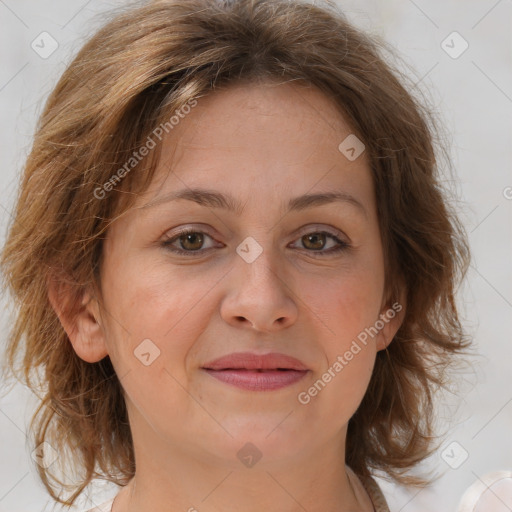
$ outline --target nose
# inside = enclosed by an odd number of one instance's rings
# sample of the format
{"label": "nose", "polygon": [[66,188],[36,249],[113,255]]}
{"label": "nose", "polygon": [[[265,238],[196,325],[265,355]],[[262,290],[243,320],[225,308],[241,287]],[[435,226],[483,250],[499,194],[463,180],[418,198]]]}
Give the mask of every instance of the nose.
{"label": "nose", "polygon": [[296,322],[298,311],[296,300],[297,296],[294,288],[294,284],[289,272],[285,272],[276,262],[270,250],[264,250],[257,259],[249,263],[238,257],[234,264],[236,268],[230,273],[229,290],[224,299],[221,306],[221,315],[226,322],[235,327],[244,327],[267,333],[271,333],[290,326]]}

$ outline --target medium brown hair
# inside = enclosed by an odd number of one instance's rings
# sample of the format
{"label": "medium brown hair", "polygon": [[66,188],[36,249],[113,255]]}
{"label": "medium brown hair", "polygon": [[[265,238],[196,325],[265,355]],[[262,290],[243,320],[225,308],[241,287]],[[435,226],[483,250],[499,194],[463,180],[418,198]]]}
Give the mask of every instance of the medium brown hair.
{"label": "medium brown hair", "polygon": [[[30,427],[35,447],[46,440],[62,456],[68,450],[70,468],[80,470],[78,480],[70,485],[47,468],[37,467],[44,485],[55,500],[70,505],[93,478],[104,478],[124,486],[135,473],[133,444],[121,386],[108,356],[93,364],[78,358],[48,298],[48,280],[58,280],[75,291],[68,311],[77,311],[85,287],[93,284],[99,291],[102,244],[108,226],[150,184],[159,156],[158,146],[100,200],[95,192],[113,177],[153,130],[188,102],[235,82],[291,82],[317,88],[332,100],[334,116],[342,112],[354,133],[364,142],[371,167],[386,265],[386,288],[392,301],[398,297],[398,283],[403,282],[407,290],[405,319],[387,350],[378,352],[371,381],[361,404],[348,424],[346,463],[361,477],[380,469],[401,483],[422,483],[406,473],[433,451],[433,392],[445,383],[448,365],[470,345],[459,321],[455,300],[456,288],[468,269],[469,253],[465,232],[440,185],[440,158],[449,161],[431,112],[405,88],[406,77],[385,60],[386,44],[355,29],[332,4],[320,7],[301,0],[160,0],[133,7],[116,15],[87,42],[67,68],[49,97],[39,120],[33,144],[25,166],[16,207],[1,261],[6,284],[15,299],[16,315],[6,349],[6,366],[40,394],[41,402]],[[75,491],[66,502],[54,491],[53,482]]]}

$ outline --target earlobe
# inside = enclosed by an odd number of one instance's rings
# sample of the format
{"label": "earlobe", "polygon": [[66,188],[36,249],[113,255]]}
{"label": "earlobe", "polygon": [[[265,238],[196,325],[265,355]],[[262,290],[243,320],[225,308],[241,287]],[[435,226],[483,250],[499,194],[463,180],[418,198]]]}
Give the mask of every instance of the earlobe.
{"label": "earlobe", "polygon": [[79,288],[53,276],[47,280],[48,298],[62,325],[77,355],[86,362],[96,362],[104,358],[108,353],[106,347],[104,330],[102,326],[99,311],[98,302],[89,289]]}
{"label": "earlobe", "polygon": [[382,328],[379,331],[376,338],[376,344],[377,352],[386,349],[391,343],[398,330],[404,321],[406,309],[405,305],[406,299],[406,295],[403,287],[400,292],[400,296],[398,300],[394,300],[391,304],[388,301],[381,310],[379,317],[379,324]]}

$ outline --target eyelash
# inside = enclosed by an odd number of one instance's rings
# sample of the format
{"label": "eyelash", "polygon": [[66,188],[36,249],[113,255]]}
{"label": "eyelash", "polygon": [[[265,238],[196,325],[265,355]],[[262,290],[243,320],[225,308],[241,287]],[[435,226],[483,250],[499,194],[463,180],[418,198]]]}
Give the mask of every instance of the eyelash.
{"label": "eyelash", "polygon": [[[204,232],[197,229],[190,228],[186,228],[176,233],[172,238],[168,238],[163,241],[161,245],[167,250],[175,254],[189,256],[191,255],[204,253],[206,251],[201,249],[194,251],[188,250],[188,251],[171,247],[171,244],[183,237],[190,234],[203,234],[212,238],[211,236]],[[308,253],[312,253],[316,257],[322,257],[337,253],[350,248],[350,244],[346,243],[330,232],[324,231],[312,231],[301,236],[301,238],[307,235],[316,234],[322,234],[331,238],[339,244],[338,246],[327,250],[319,250],[317,251],[305,249]]]}

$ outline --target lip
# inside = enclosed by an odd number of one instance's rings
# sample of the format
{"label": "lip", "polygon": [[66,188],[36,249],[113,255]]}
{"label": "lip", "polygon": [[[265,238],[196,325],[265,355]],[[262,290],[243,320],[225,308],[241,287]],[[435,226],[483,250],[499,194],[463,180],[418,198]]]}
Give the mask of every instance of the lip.
{"label": "lip", "polygon": [[213,377],[223,382],[246,390],[257,391],[270,391],[279,389],[293,384],[301,380],[308,372],[308,370],[219,370],[204,369],[205,371]]}
{"label": "lip", "polygon": [[304,371],[309,369],[303,363],[294,357],[279,353],[274,352],[265,354],[259,354],[248,352],[237,352],[222,357],[206,363],[202,368],[213,370],[228,370],[232,369],[239,370],[277,370],[279,369]]}
{"label": "lip", "polygon": [[205,364],[203,368],[209,375],[225,383],[244,389],[254,391],[267,391],[276,390],[293,384],[301,380],[310,370],[297,359],[280,353],[258,354],[244,352],[231,354]]}

